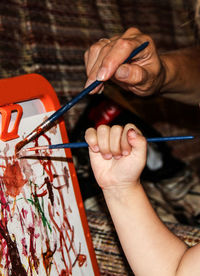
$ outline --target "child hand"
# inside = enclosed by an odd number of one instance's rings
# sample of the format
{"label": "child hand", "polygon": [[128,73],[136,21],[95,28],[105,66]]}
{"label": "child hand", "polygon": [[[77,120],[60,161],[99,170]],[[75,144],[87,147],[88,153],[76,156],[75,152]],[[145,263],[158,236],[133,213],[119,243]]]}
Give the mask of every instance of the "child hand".
{"label": "child hand", "polygon": [[145,165],[146,161],[146,152],[147,150],[146,141],[139,130],[132,124],[128,124],[124,127],[117,125],[110,127],[106,125],[100,125],[96,131],[93,127],[86,130],[85,137],[86,142],[89,144],[89,152],[91,164],[95,177],[99,185],[103,189],[109,189],[113,187],[117,187],[122,188],[131,186],[135,183],[139,183],[140,175]]}

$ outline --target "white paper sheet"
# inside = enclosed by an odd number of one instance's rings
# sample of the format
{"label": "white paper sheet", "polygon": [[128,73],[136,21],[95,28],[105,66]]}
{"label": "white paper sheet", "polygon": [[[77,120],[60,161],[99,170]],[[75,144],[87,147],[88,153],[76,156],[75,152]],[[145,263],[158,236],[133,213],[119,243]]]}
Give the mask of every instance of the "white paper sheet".
{"label": "white paper sheet", "polygon": [[[41,152],[41,159],[34,158],[16,159],[14,155],[15,144],[29,133],[51,113],[46,113],[24,118],[20,124],[19,132],[20,138],[11,141],[5,142],[0,141],[0,210],[1,214],[0,221],[0,274],[5,275],[50,275],[54,276],[61,275],[83,275],[92,276],[94,274],[85,238],[81,222],[68,165],[66,156],[64,150],[57,150]],[[38,138],[38,145],[54,144],[63,142],[59,130],[59,125],[49,130],[45,135]],[[35,146],[35,142],[30,142],[27,147]],[[34,155],[34,153],[27,155]]]}

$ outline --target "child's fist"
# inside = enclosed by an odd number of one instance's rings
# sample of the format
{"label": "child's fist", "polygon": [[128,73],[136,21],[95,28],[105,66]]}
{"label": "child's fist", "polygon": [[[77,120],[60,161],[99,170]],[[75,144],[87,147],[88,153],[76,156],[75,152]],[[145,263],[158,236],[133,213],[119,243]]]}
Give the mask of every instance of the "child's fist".
{"label": "child's fist", "polygon": [[86,130],[85,137],[86,142],[89,144],[89,149],[91,164],[94,174],[98,183],[103,189],[112,187],[118,185],[116,186],[124,187],[124,185],[131,185],[136,182],[139,182],[140,175],[145,165],[146,161],[146,139],[142,135],[140,131],[132,124],[128,124],[124,127],[117,125],[110,127],[106,125],[100,125],[96,131],[93,127]]}

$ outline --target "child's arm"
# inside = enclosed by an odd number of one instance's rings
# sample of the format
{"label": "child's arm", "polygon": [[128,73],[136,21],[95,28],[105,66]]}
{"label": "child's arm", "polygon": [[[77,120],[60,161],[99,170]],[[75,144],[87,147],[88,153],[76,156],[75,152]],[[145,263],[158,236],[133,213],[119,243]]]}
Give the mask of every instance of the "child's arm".
{"label": "child's arm", "polygon": [[156,275],[163,276],[167,275],[171,276],[178,275],[200,275],[200,246],[196,246],[188,250],[186,245],[167,229],[157,216],[147,198],[139,179],[146,162],[146,141],[133,124],[127,124],[124,129],[118,125],[111,128],[107,126],[100,126],[97,130],[91,129],[87,129],[85,137],[90,147],[89,152],[92,166],[94,174],[98,183],[102,189],[117,232],[121,243],[127,258],[133,270],[136,275],[152,276]]}

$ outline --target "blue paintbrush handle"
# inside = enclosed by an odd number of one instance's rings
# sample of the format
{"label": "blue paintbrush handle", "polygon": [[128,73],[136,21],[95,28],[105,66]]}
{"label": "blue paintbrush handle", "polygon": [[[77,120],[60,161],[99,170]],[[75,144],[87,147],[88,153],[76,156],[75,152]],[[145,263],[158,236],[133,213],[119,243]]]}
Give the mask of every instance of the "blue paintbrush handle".
{"label": "blue paintbrush handle", "polygon": [[87,87],[74,98],[69,102],[58,110],[51,115],[47,120],[51,123],[55,121],[59,118],[67,111],[73,106],[86,95],[88,94],[99,85],[102,81],[99,81],[97,80],[95,81]]}
{"label": "blue paintbrush handle", "polygon": [[85,142],[74,142],[70,143],[58,144],[53,145],[49,145],[48,148],[51,149],[56,149],[71,148],[77,148],[88,147],[88,144]]}
{"label": "blue paintbrush handle", "polygon": [[169,141],[184,140],[190,140],[195,138],[196,137],[189,135],[191,136],[173,136],[165,137],[161,137],[147,138],[147,142],[160,142]]}
{"label": "blue paintbrush handle", "polygon": [[[16,144],[15,149],[16,154],[23,147],[31,141],[40,136],[42,132],[48,129],[54,121],[58,120],[61,116],[73,106],[86,95],[98,86],[98,85],[103,82],[101,81],[96,80],[81,92],[78,95],[65,105],[55,112],[48,118],[37,127],[21,141]],[[142,44],[134,50],[133,51],[130,55],[123,63],[123,64],[128,62],[129,61],[141,51],[147,47],[149,43],[148,41]]]}
{"label": "blue paintbrush handle", "polygon": [[[98,85],[103,82],[97,80],[95,81],[87,87],[80,93],[74,98],[69,102],[54,113],[47,119],[49,123],[56,121],[58,119],[67,111],[73,106],[81,99],[86,95],[88,94],[98,86]],[[130,55],[123,63],[123,64],[128,62],[135,56],[144,49],[148,46],[149,42],[145,42],[142,44],[134,50],[133,51]]]}
{"label": "blue paintbrush handle", "polygon": [[[147,142],[163,142],[168,141],[185,140],[190,140],[196,138],[193,136],[171,136],[167,137],[159,137],[147,138]],[[85,142],[77,142],[73,143],[67,143],[63,144],[49,145],[49,149],[69,148],[77,148],[88,147],[88,144]]]}

